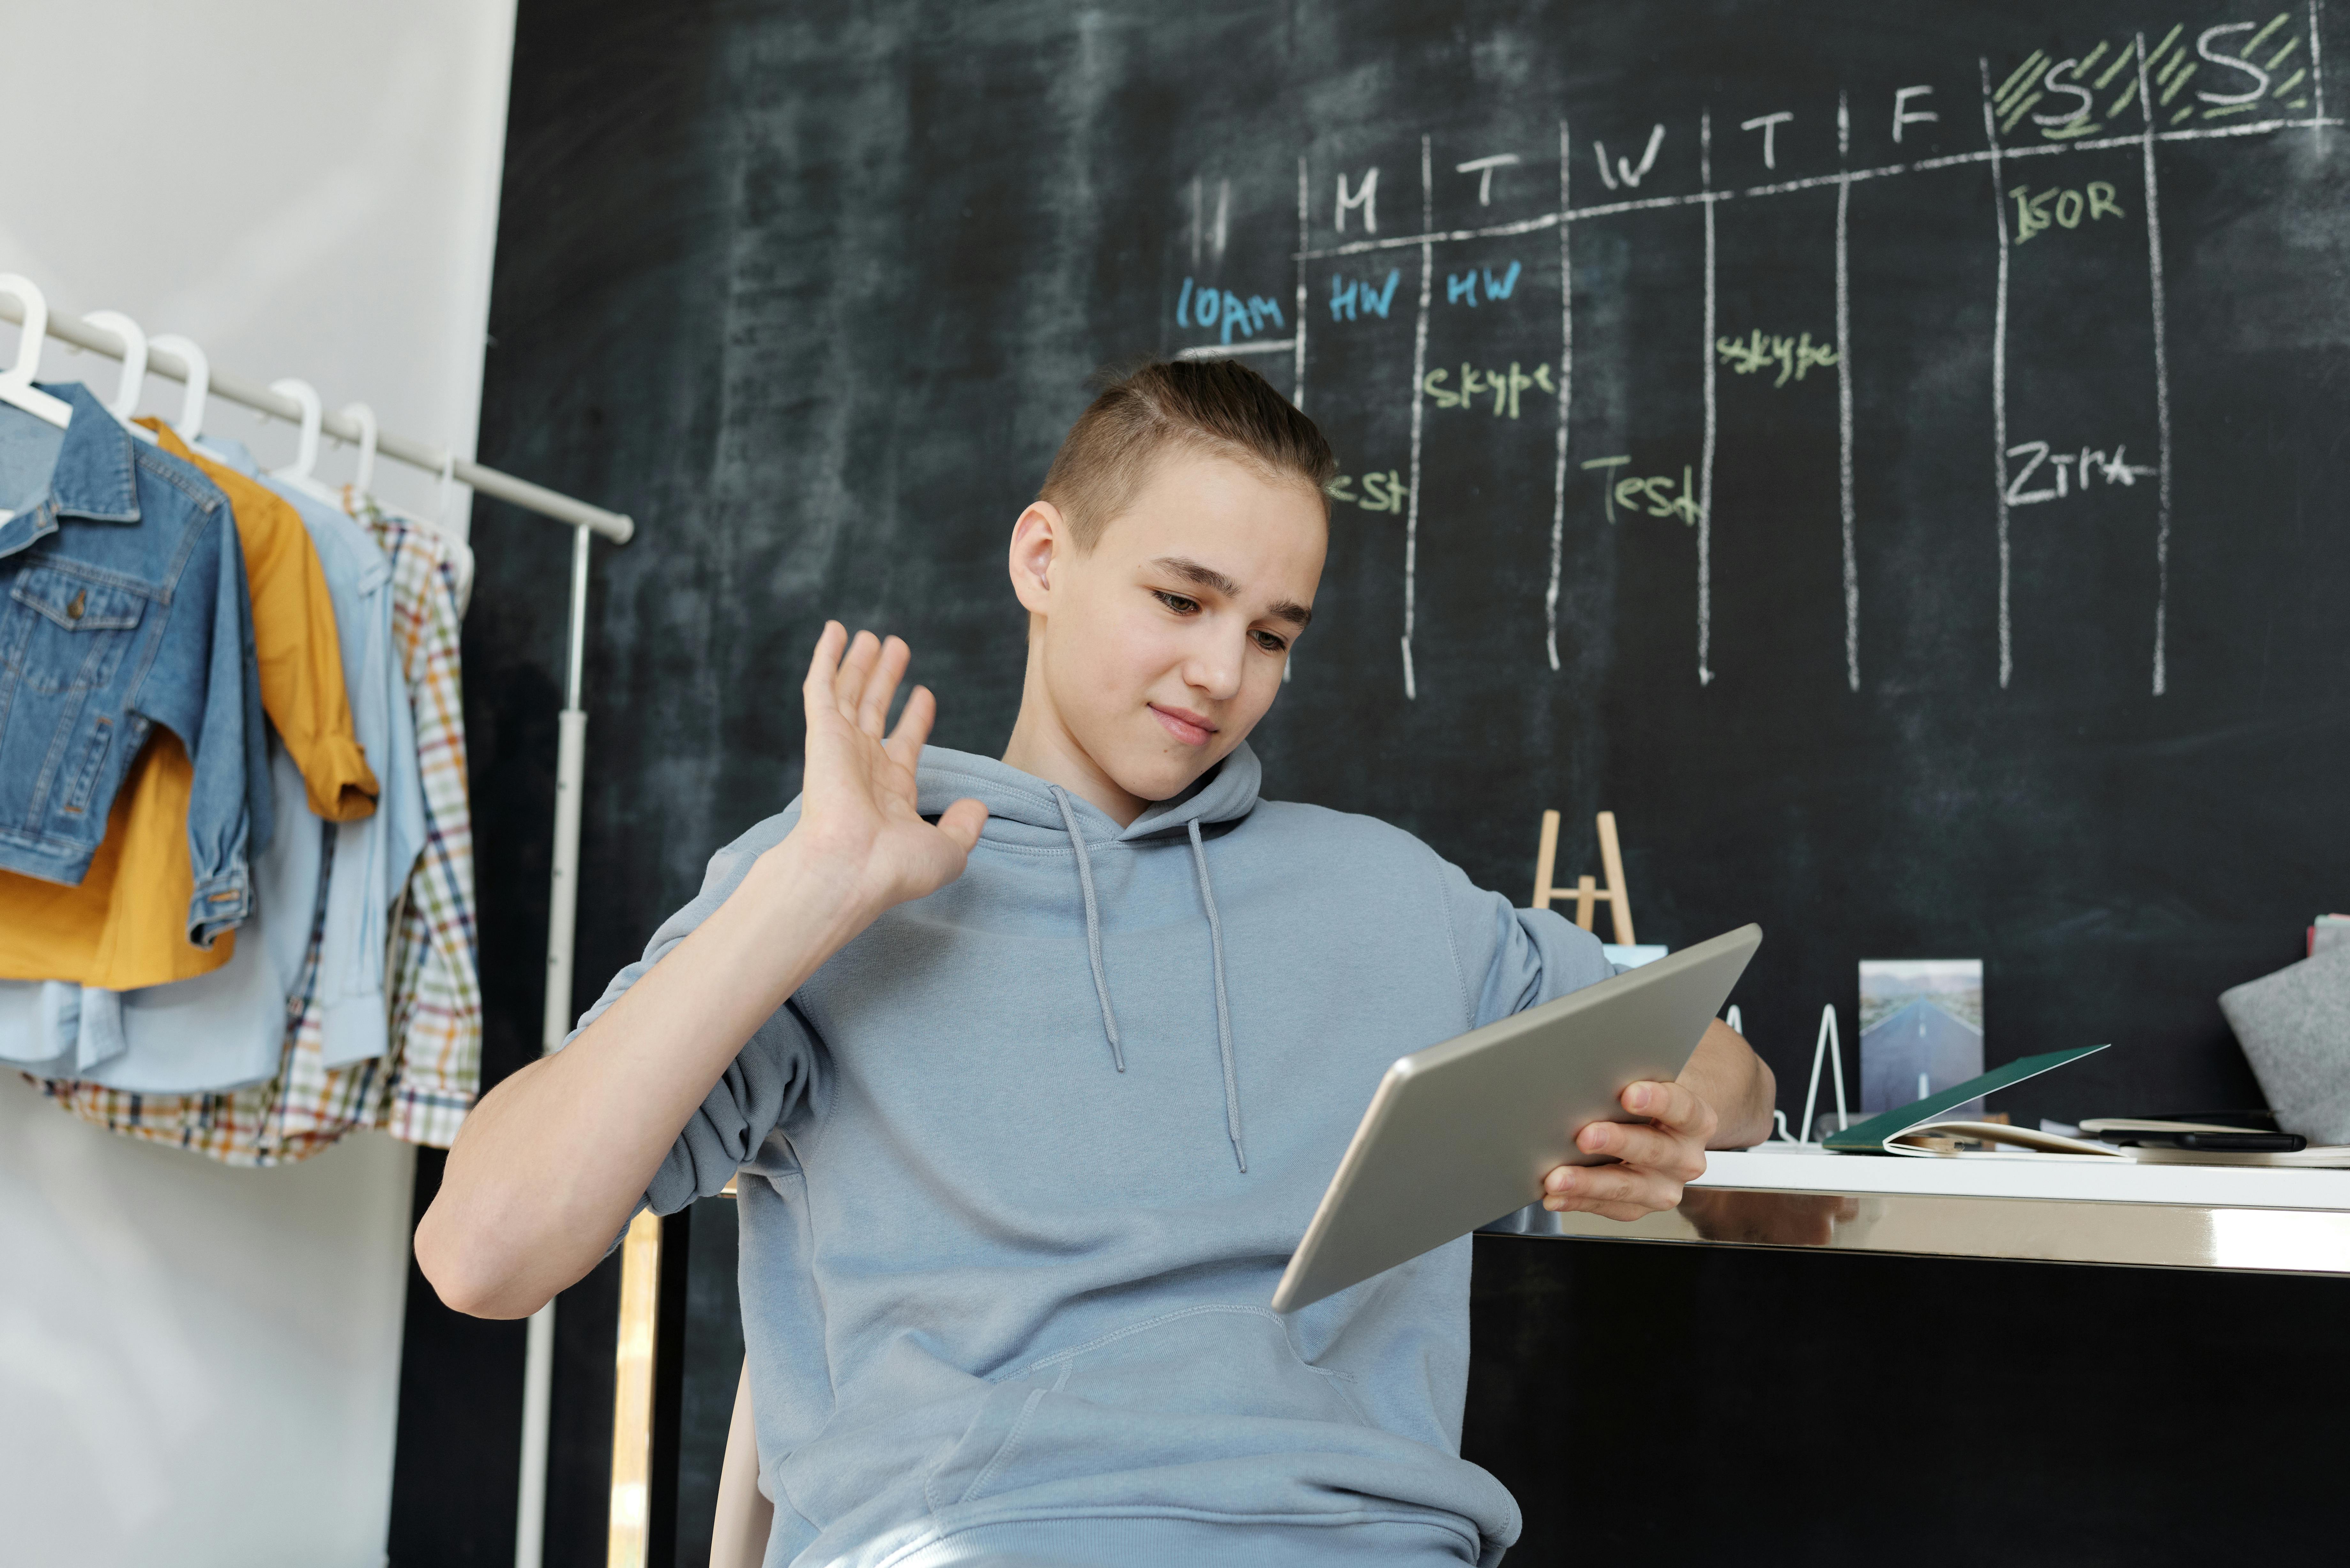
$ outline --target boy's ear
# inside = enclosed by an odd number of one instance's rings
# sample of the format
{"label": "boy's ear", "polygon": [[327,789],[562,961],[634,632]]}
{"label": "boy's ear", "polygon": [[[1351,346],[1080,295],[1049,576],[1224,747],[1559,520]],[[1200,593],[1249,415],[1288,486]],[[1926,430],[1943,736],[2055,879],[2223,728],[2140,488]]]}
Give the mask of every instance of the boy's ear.
{"label": "boy's ear", "polygon": [[1065,560],[1074,548],[1066,517],[1052,504],[1040,501],[1032,503],[1016,520],[1009,552],[1009,574],[1017,597],[1024,608],[1032,613],[1045,613],[1049,607],[1052,576],[1056,560]]}

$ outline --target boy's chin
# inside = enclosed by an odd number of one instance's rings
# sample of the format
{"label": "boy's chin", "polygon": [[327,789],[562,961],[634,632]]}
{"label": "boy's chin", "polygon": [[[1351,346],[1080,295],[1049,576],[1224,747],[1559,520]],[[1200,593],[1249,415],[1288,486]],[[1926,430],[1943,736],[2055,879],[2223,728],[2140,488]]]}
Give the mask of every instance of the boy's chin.
{"label": "boy's chin", "polygon": [[1187,749],[1181,753],[1124,757],[1105,769],[1118,786],[1139,800],[1159,803],[1180,794],[1225,755],[1227,748],[1211,745],[1193,751]]}

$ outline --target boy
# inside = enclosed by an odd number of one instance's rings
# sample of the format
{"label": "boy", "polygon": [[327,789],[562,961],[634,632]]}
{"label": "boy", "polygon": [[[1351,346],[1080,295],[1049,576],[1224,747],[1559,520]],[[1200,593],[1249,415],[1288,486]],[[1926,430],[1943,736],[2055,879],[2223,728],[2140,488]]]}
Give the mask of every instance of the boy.
{"label": "boy", "polygon": [[[421,1265],[452,1306],[489,1316],[523,1316],[590,1269],[640,1202],[671,1212],[741,1172],[742,1300],[764,1490],[776,1505],[768,1564],[1491,1564],[1518,1532],[1515,1505],[1492,1476],[1456,1457],[1467,1370],[1470,1243],[1465,1238],[1284,1319],[1264,1304],[1388,1062],[1609,974],[1596,941],[1551,912],[1513,911],[1409,836],[1369,819],[1262,800],[1246,735],[1278,694],[1286,654],[1309,622],[1326,540],[1330,452],[1316,429],[1250,369],[1211,362],[1149,366],[1107,389],[1077,421],[1012,537],[1010,576],[1030,618],[1024,702],[1002,762],[924,746],[935,703],[917,687],[892,734],[883,727],[909,649],[827,624],[804,684],[808,736],[802,797],[714,857],[701,892],[614,981],[565,1050],[507,1079],[470,1116],[415,1242]],[[1709,1147],[1759,1139],[1773,1099],[1769,1070],[1717,1023],[1678,1083],[1632,1086],[1624,1103],[1652,1125],[1594,1124],[1579,1142],[1621,1163],[1554,1170],[1544,1202],[1623,1219],[1673,1206]]]}

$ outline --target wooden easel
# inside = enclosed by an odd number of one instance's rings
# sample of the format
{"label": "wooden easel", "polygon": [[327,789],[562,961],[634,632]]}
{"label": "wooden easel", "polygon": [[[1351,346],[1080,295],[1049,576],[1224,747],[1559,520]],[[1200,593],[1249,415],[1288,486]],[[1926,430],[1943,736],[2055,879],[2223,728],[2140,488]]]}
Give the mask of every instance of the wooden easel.
{"label": "wooden easel", "polygon": [[[1594,905],[1601,900],[1609,904],[1616,942],[1626,947],[1636,944],[1615,816],[1609,810],[1596,813],[1596,825],[1607,886],[1602,889],[1591,874],[1579,877],[1573,891],[1577,926],[1586,930],[1594,929]],[[1549,909],[1555,897],[1565,897],[1564,890],[1555,888],[1553,881],[1561,815],[1554,809],[1543,813],[1532,903],[1533,909]]]}

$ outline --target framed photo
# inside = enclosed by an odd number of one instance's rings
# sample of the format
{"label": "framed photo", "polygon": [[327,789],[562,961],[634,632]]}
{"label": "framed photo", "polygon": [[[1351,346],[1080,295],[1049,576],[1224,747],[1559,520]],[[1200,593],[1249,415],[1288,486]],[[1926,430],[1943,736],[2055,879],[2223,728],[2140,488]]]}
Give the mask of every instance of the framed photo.
{"label": "framed photo", "polygon": [[[1859,963],[1861,1112],[1868,1116],[1903,1106],[1984,1073],[1982,965],[1981,959],[1930,959],[1927,960],[1864,960]],[[1951,1112],[1956,1116],[1981,1113],[1981,1102]]]}

